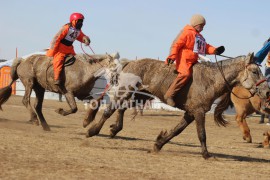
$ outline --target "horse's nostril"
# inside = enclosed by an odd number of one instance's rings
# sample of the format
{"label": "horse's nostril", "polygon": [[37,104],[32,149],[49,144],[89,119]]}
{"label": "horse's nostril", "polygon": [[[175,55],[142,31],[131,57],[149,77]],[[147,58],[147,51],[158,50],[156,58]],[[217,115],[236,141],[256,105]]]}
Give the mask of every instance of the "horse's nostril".
{"label": "horse's nostril", "polygon": [[270,92],[269,90],[266,94],[266,97],[269,97],[270,93]]}

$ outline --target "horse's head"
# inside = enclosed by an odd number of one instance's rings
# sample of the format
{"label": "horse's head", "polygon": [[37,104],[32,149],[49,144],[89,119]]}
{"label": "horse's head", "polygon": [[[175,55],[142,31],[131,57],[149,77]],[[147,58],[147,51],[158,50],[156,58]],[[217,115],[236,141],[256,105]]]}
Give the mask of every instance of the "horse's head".
{"label": "horse's head", "polygon": [[109,54],[105,53],[107,54],[98,62],[102,66],[95,74],[95,76],[104,76],[107,80],[109,82],[113,85],[114,84],[118,84],[118,78],[120,71],[121,73],[122,67],[122,66],[119,60],[120,56],[118,52],[117,53]]}
{"label": "horse's head", "polygon": [[254,58],[254,53],[249,53],[245,58],[245,69],[243,73],[242,75],[241,73],[240,81],[241,85],[247,89],[253,94],[255,94],[255,93],[261,98],[268,98],[269,94],[270,94],[270,90],[268,86],[267,82],[261,71],[258,64],[255,63]]}
{"label": "horse's head", "polygon": [[106,70],[107,79],[110,79],[110,84],[113,85],[117,86],[118,85],[118,81],[119,75],[122,70],[123,67],[119,60],[120,56],[118,52],[112,55],[109,55],[110,60],[111,59],[109,64]]}
{"label": "horse's head", "polygon": [[116,53],[110,54],[106,54],[107,56],[107,65],[106,67],[111,71],[116,71],[116,70],[118,67],[120,63],[119,59],[120,57],[119,53],[117,51]]}

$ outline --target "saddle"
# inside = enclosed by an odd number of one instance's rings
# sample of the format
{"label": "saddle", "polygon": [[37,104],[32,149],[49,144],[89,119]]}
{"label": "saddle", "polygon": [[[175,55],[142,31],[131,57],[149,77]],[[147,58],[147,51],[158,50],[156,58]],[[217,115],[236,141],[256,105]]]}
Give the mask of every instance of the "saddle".
{"label": "saddle", "polygon": [[65,57],[64,66],[67,67],[65,66],[69,66],[73,64],[74,64],[75,60],[76,60],[75,56],[71,54],[67,54]]}

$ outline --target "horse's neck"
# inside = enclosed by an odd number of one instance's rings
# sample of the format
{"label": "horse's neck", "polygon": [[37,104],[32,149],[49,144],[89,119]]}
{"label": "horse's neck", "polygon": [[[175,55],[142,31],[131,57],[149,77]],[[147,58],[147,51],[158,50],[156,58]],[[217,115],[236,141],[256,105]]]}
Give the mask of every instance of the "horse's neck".
{"label": "horse's neck", "polygon": [[209,72],[209,79],[214,83],[212,87],[210,84],[209,88],[214,88],[216,93],[218,94],[222,94],[225,92],[230,91],[230,89],[228,86],[232,87],[233,85],[233,84],[237,83],[239,74],[242,70],[243,72],[244,62],[243,61],[239,62],[232,62],[231,65],[229,65],[221,66],[219,63],[219,67],[217,67],[211,70],[205,72]]}

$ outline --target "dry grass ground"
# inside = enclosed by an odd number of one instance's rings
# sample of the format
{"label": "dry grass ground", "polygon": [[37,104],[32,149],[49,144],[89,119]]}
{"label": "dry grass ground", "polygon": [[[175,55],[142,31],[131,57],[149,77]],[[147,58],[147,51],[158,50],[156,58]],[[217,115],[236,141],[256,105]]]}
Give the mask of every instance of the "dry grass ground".
{"label": "dry grass ground", "polygon": [[[130,120],[132,111],[128,110],[125,117],[124,128],[115,139],[109,139],[109,125],[115,121],[115,115],[105,124],[99,136],[89,138],[85,138],[86,129],[82,128],[82,121],[85,113],[82,102],[79,103],[79,111],[75,114],[65,117],[58,115],[53,111],[58,107],[67,107],[66,103],[48,100],[44,101],[44,115],[51,128],[51,132],[44,132],[41,127],[28,124],[29,114],[21,102],[21,97],[12,96],[8,102],[3,106],[4,111],[0,113],[0,179],[103,179],[181,179],[270,179],[270,149],[265,149],[260,146],[263,140],[262,133],[270,127],[258,124],[259,117],[250,117],[248,120],[253,138],[253,143],[249,144],[244,142],[233,116],[226,116],[231,124],[225,128],[216,126],[210,113],[208,114],[206,123],[208,151],[217,158],[205,161],[200,154],[200,144],[196,132],[195,123],[191,124],[185,131],[163,147],[160,153],[154,154],[147,152],[152,148],[155,139],[162,129],[170,129],[174,127],[183,114],[179,112],[153,111],[146,111],[144,116],[137,116],[134,122]],[[97,118],[102,115],[99,111]]]}

